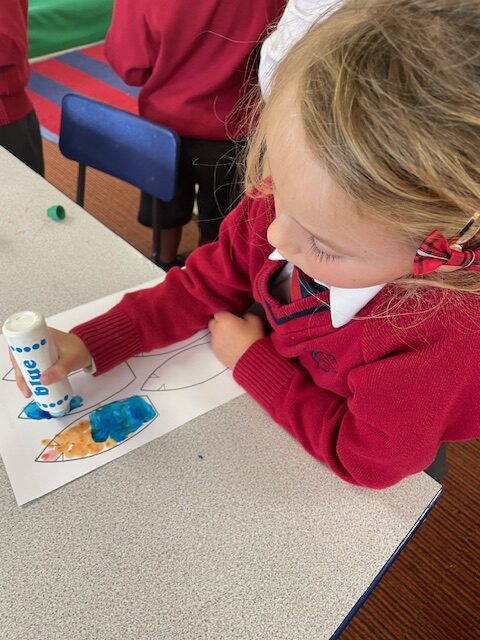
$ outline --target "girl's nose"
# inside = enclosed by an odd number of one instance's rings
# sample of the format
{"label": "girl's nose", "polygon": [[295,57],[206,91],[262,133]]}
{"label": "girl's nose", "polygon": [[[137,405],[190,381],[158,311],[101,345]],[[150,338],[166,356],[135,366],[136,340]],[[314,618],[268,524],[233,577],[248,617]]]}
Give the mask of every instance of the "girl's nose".
{"label": "girl's nose", "polygon": [[291,256],[299,253],[300,249],[299,243],[296,238],[294,224],[289,222],[287,218],[281,216],[277,216],[270,225],[267,231],[267,238],[270,244],[278,250],[282,255]]}

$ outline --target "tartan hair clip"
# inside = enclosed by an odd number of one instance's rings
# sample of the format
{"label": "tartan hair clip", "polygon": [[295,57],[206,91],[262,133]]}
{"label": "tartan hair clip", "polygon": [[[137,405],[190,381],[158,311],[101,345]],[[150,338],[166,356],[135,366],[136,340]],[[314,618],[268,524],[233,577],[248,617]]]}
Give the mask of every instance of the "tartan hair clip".
{"label": "tartan hair clip", "polygon": [[436,271],[440,266],[445,265],[475,271],[480,271],[480,212],[468,221],[458,235],[448,240],[440,231],[436,230],[426,237],[418,249],[414,258],[413,275],[418,276],[425,275]]}

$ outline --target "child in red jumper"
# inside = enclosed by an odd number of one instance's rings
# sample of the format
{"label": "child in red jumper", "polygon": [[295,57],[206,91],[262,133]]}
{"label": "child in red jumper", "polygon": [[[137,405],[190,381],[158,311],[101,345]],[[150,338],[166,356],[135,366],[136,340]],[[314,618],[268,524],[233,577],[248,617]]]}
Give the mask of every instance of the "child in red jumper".
{"label": "child in red jumper", "polygon": [[[198,185],[197,201],[199,216],[200,244],[216,241],[222,218],[238,203],[240,181],[237,169],[241,161],[243,141],[249,130],[246,94],[256,80],[255,65],[255,49],[267,31],[268,25],[280,17],[287,0],[205,0],[193,3],[189,0],[116,0],[111,27],[106,38],[105,51],[108,61],[126,83],[142,87],[139,97],[139,112],[141,116],[172,128],[181,136],[181,143],[177,192],[171,203],[160,203],[160,255],[158,264],[166,270],[175,265],[183,225],[191,220],[196,186]],[[139,222],[151,226],[152,197],[142,193]]]}
{"label": "child in red jumper", "polygon": [[2,0],[0,4],[0,145],[17,157],[39,174],[43,175],[44,169],[42,143],[38,121],[32,104],[25,90],[29,76],[27,29],[28,0]]}
{"label": "child in red jumper", "polygon": [[[77,368],[95,363],[97,376],[131,356],[181,340],[209,324],[215,355],[233,371],[234,378],[310,453],[349,483],[383,489],[430,466],[443,442],[479,437],[480,390],[476,365],[480,360],[480,250],[479,245],[480,179],[478,166],[480,6],[468,0],[399,0],[386,6],[383,0],[363,0],[358,6],[353,0],[310,30],[280,63],[250,150],[250,185],[256,186],[222,225],[220,242],[200,248],[189,258],[185,269],[172,269],[160,286],[127,295],[107,313],[74,328],[70,334],[55,332],[61,358],[41,379],[47,385]],[[266,322],[246,311],[255,300],[263,306]],[[18,386],[28,394],[20,377]]]}

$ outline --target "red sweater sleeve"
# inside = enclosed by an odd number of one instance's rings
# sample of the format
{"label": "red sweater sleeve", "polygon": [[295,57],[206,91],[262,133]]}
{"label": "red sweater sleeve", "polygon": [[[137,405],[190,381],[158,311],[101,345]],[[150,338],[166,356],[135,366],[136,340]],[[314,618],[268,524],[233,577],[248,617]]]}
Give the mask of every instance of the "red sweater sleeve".
{"label": "red sweater sleeve", "polygon": [[154,41],[149,32],[148,10],[142,6],[146,4],[143,0],[115,0],[111,25],[106,37],[105,46],[105,56],[112,67],[126,84],[134,86],[143,86],[150,76],[157,56],[156,48],[159,44],[158,40]]}
{"label": "red sweater sleeve", "polygon": [[25,0],[1,0],[0,5],[0,126],[8,124],[26,115],[33,107],[25,91],[29,76],[29,68],[27,56],[27,5]]}
{"label": "red sweater sleeve", "polygon": [[199,248],[188,258],[185,269],[175,268],[169,271],[165,281],[153,288],[126,294],[120,303],[104,314],[71,330],[85,342],[95,362],[97,375],[102,373],[130,357],[142,352],[147,352],[181,340],[206,327],[215,312],[225,310],[235,313],[245,312],[253,302],[253,296],[249,270],[251,246],[246,233],[242,233],[241,226],[256,207],[245,197],[235,210],[231,212],[222,224],[219,241]]}
{"label": "red sweater sleeve", "polygon": [[[351,483],[378,489],[390,486],[410,475],[422,471],[432,463],[443,440],[477,438],[480,432],[474,418],[480,397],[475,379],[467,380],[462,353],[467,358],[469,340],[448,347],[445,342],[425,344],[425,348],[418,347],[365,363],[351,370],[348,377],[350,396],[343,397],[316,385],[307,369],[296,359],[287,359],[278,354],[271,339],[267,337],[254,344],[241,358],[234,369],[234,378],[282,426],[312,455],[329,466],[338,476]],[[462,384],[451,384],[454,379],[461,380]]]}

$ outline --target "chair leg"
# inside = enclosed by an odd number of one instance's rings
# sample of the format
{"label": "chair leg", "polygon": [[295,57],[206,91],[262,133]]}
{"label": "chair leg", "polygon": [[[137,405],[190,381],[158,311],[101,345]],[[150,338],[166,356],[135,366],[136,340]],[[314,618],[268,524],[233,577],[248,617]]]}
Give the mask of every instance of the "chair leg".
{"label": "chair leg", "polygon": [[158,199],[154,197],[152,199],[152,253],[151,260],[156,264],[158,263],[160,255],[160,213]]}
{"label": "chair leg", "polygon": [[86,166],[81,164],[78,165],[77,188],[76,203],[83,207],[84,205],[85,184],[86,178]]}

